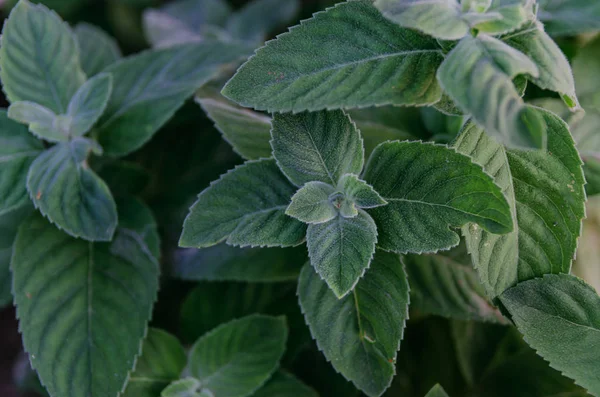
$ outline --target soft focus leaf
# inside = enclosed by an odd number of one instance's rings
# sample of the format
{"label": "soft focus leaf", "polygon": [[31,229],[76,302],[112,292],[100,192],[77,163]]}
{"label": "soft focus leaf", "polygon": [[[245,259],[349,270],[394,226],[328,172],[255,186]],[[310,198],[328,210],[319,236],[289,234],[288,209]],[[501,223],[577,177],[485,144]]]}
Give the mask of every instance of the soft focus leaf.
{"label": "soft focus leaf", "polygon": [[538,0],[540,8],[538,16],[545,25],[548,32],[554,36],[567,36],[596,31],[600,30],[600,4],[594,1],[582,0],[567,0],[563,1],[549,0]]}
{"label": "soft focus leaf", "polygon": [[122,56],[121,52],[115,39],[99,28],[93,25],[84,22],[80,22],[75,26],[74,30],[80,50],[80,62],[83,70],[90,78],[101,72],[107,67],[119,60]]}
{"label": "soft focus leaf", "polygon": [[263,387],[253,394],[253,397],[318,397],[318,394],[313,389],[306,385],[289,373],[282,371],[278,371]]}
{"label": "soft focus leaf", "polygon": [[9,118],[19,123],[28,125],[29,131],[37,137],[50,142],[63,142],[68,140],[68,123],[65,118],[59,119],[57,115],[49,109],[35,103],[27,101],[19,101],[10,105],[7,113]]}
{"label": "soft focus leaf", "polygon": [[249,2],[242,8],[233,14],[226,23],[226,29],[232,36],[252,43],[261,42],[266,38],[267,34],[289,21],[297,14],[300,5],[298,0],[289,0],[285,1],[277,0],[254,0]]}
{"label": "soft focus leaf", "polygon": [[32,206],[28,204],[22,207],[0,215],[0,309],[12,303],[13,299],[12,292],[12,276],[10,272],[10,263],[13,251],[13,245],[18,229],[21,224],[33,210]]}
{"label": "soft focus leaf", "polygon": [[167,388],[165,388],[161,393],[161,397],[203,397],[205,396],[200,394],[201,382],[196,379],[192,378],[186,378],[172,382]]}
{"label": "soft focus leaf", "polygon": [[341,177],[337,187],[344,193],[347,199],[360,208],[374,208],[388,204],[372,187],[365,182],[361,180],[354,174],[346,174]]}
{"label": "soft focus leaf", "polygon": [[112,75],[104,73],[92,78],[85,83],[80,88],[74,95],[69,104],[66,115],[69,119],[69,137],[80,137],[87,133],[101,116],[106,108],[112,91]]}
{"label": "soft focus leaf", "polygon": [[448,395],[444,390],[439,384],[437,384],[429,391],[425,397],[448,397]]}

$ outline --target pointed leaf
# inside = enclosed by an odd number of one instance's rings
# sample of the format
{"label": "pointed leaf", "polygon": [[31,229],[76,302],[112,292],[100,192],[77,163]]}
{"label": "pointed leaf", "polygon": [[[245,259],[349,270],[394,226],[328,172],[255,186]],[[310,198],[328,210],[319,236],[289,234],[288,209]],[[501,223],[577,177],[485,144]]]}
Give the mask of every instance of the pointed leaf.
{"label": "pointed leaf", "polygon": [[163,389],[171,382],[179,379],[182,372],[186,365],[187,359],[185,351],[183,347],[177,338],[166,332],[159,329],[149,328],[147,336],[143,343],[141,354],[137,361],[134,372],[132,372],[122,397],[158,397]]}
{"label": "pointed leaf", "polygon": [[565,1],[543,0],[538,0],[540,9],[538,15],[539,19],[544,22],[547,30],[552,36],[567,36],[576,35],[580,33],[589,33],[600,30],[600,3],[586,0],[571,0]]}
{"label": "pointed leaf", "polygon": [[292,375],[283,371],[278,371],[273,376],[263,387],[253,394],[253,397],[318,397],[316,391],[309,387]]}
{"label": "pointed leaf", "polygon": [[362,180],[359,179],[358,176],[351,174],[346,174],[341,177],[338,185],[341,191],[343,191],[348,200],[352,201],[358,208],[374,208],[388,204],[372,187]]}
{"label": "pointed leaf", "polygon": [[294,246],[303,243],[306,228],[304,224],[284,213],[296,189],[279,170],[274,160],[265,160],[249,161],[227,173],[200,194],[196,203],[192,206],[184,225],[180,246],[205,248],[226,240],[228,244],[242,247],[251,246]]}
{"label": "pointed leaf", "polygon": [[273,119],[272,138],[273,155],[284,174],[297,186],[301,186],[308,182],[319,181],[336,186],[340,177],[346,173],[360,174],[363,166],[364,150],[361,136],[355,125],[344,112],[339,111],[326,111],[311,113],[307,112],[298,114],[276,114]]}
{"label": "pointed leaf", "polygon": [[121,52],[115,39],[99,28],[93,25],[83,22],[79,22],[74,29],[80,51],[80,60],[83,71],[91,78],[105,69],[105,68],[114,63],[122,57]]}
{"label": "pointed leaf", "polygon": [[70,99],[85,80],[85,75],[80,67],[78,46],[74,36],[68,25],[54,12],[42,5],[34,5],[26,0],[21,0],[12,10],[4,26],[2,33],[2,45],[0,49],[0,78],[9,102],[26,101],[33,102],[45,107],[58,114],[65,113]]}
{"label": "pointed leaf", "polygon": [[307,323],[320,349],[336,370],[369,396],[380,396],[389,386],[395,373],[395,361],[402,337],[405,323],[408,317],[409,289],[405,272],[397,255],[379,251],[375,256],[372,266],[366,275],[357,285],[354,291],[343,299],[338,299],[326,284],[310,266],[305,266],[301,274],[298,286],[299,301]]}
{"label": "pointed leaf", "polygon": [[94,148],[93,142],[79,138],[72,141],[59,144],[43,152],[32,164],[28,175],[27,186],[30,196],[36,207],[58,227],[75,237],[79,237],[92,241],[110,241],[117,225],[117,216],[116,205],[107,186],[89,167],[87,163],[87,157]]}
{"label": "pointed leaf", "polygon": [[491,35],[497,35],[509,33],[518,29],[528,22],[535,20],[535,14],[534,10],[535,2],[530,0],[492,0],[490,7],[487,11],[486,15],[497,15],[497,18],[490,18],[479,23],[474,24],[474,28],[481,32]]}
{"label": "pointed leaf", "polygon": [[13,121],[8,118],[6,110],[0,110],[0,215],[10,212],[25,205],[30,202],[26,187],[27,176],[30,166],[38,155],[43,151],[43,144],[35,138],[28,132],[26,127]]}
{"label": "pointed leaf", "polygon": [[271,376],[277,368],[284,352],[287,335],[287,329],[285,318],[260,315],[254,315],[231,321],[216,328],[199,339],[190,351],[189,366],[190,374],[201,381],[203,388],[208,389],[218,397],[242,397],[249,396],[263,385]]}
{"label": "pointed leaf", "polygon": [[528,57],[499,40],[480,33],[477,38],[466,37],[453,49],[439,69],[437,76],[444,90],[463,111],[470,114],[477,122],[505,144],[515,147],[528,148],[538,148],[545,146],[545,132],[541,117],[531,109],[527,108],[510,80],[520,74],[528,74],[534,77],[539,77],[538,68]]}
{"label": "pointed leaf", "polygon": [[68,123],[64,123],[65,119],[59,119],[57,115],[49,109],[33,102],[25,101],[21,101],[12,103],[8,109],[8,117],[22,124],[28,125],[30,132],[39,138],[51,142],[63,142],[68,140]]}
{"label": "pointed leaf", "polygon": [[242,8],[233,14],[227,22],[226,29],[233,37],[253,43],[262,42],[266,38],[267,34],[280,27],[295,17],[300,7],[299,0],[293,0],[282,1],[278,0],[254,0],[249,2]]}
{"label": "pointed leaf", "polygon": [[322,182],[309,182],[296,192],[292,198],[290,204],[286,210],[286,214],[308,224],[313,224],[324,223],[331,220],[336,217],[338,213],[329,197],[336,191],[332,186]]}
{"label": "pointed leaf", "polygon": [[33,207],[29,204],[1,215],[0,216],[0,309],[13,302],[12,289],[12,276],[10,272],[10,263],[13,251],[13,245],[17,232],[18,228],[21,224],[29,215],[33,211]]}
{"label": "pointed leaf", "polygon": [[427,394],[425,397],[448,397],[448,395],[444,390],[439,384],[436,384]]}
{"label": "pointed leaf", "polygon": [[[105,71],[113,76],[113,91],[106,110],[99,122],[99,141],[109,156],[121,156],[136,150],[148,141],[197,89],[217,74],[222,66],[233,62],[246,55],[247,48],[231,43],[206,42],[202,43],[184,45],[162,50],[149,50],[124,59],[108,67]],[[152,111],[148,112],[148,106],[152,106]]]}
{"label": "pointed leaf", "polygon": [[130,233],[120,231],[112,243],[94,243],[72,238],[59,230],[38,214],[27,220],[20,228],[15,242],[12,266],[16,306],[25,348],[30,355],[32,367],[37,370],[41,380],[51,395],[69,397],[94,396],[115,396],[122,390],[139,353],[141,342],[145,334],[158,287],[158,264],[140,239]]}
{"label": "pointed leaf", "polygon": [[461,226],[469,222],[475,222],[490,232],[502,234],[512,231],[513,224],[509,206],[499,187],[494,184],[493,179],[468,157],[460,154],[445,146],[412,142],[387,142],[378,146],[372,154],[366,167],[364,178],[387,201],[388,205],[368,210],[377,225],[379,236],[378,247],[383,249],[401,253],[410,252],[414,253],[433,252],[450,248],[459,244],[459,235],[450,228]]}
{"label": "pointed leaf", "polygon": [[106,107],[112,91],[112,75],[103,73],[92,78],[80,87],[71,100],[68,107],[67,114],[71,121],[69,131],[69,137],[75,137],[82,136],[90,130],[103,113]]}
{"label": "pointed leaf", "polygon": [[201,382],[196,379],[192,378],[185,378],[180,380],[175,381],[162,391],[160,397],[201,397],[200,392]]}
{"label": "pointed leaf", "polygon": [[549,275],[523,282],[503,293],[499,298],[512,315],[517,327],[531,346],[556,369],[575,380],[580,385],[586,388],[594,395],[600,394],[600,374],[597,369],[600,365],[600,358],[596,348],[600,343],[600,298],[594,289],[581,280],[571,275],[562,274],[558,275]]}
{"label": "pointed leaf", "polygon": [[[434,77],[435,71],[442,61],[442,56],[436,41],[399,26],[385,19],[369,0],[344,2],[317,14],[261,48],[237,73],[224,88],[223,94],[243,106],[274,112],[332,109],[390,104],[403,105],[422,105],[438,102],[441,91]],[[415,68],[419,70],[418,74],[412,73]]]}

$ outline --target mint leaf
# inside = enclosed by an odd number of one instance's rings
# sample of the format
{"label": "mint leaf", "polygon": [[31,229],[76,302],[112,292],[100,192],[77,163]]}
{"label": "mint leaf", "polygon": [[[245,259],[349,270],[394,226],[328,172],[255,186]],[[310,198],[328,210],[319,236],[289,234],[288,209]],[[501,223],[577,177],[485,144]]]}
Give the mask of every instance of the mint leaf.
{"label": "mint leaf", "polygon": [[463,230],[473,263],[490,298],[494,298],[518,282],[549,273],[569,272],[580,232],[582,219],[585,215],[582,164],[566,124],[557,116],[547,111],[539,110],[548,126],[548,152],[536,151],[508,151],[472,123],[467,124],[454,145],[459,152],[472,156],[474,161],[480,163],[502,189],[510,204],[515,226],[514,231],[502,236],[493,235],[473,225],[465,226]]}
{"label": "mint leaf", "polygon": [[290,204],[286,210],[286,214],[308,224],[315,224],[328,222],[337,216],[338,212],[331,201],[330,196],[336,192],[332,186],[322,182],[309,182],[296,192],[292,198]]}
{"label": "mint leaf", "polygon": [[503,293],[499,298],[510,313],[519,330],[524,336],[526,341],[554,368],[561,371],[594,394],[600,394],[600,376],[596,370],[600,364],[600,358],[593,346],[600,344],[600,298],[594,289],[578,278],[566,274],[554,275],[547,274],[543,277],[523,282]]}
{"label": "mint leaf", "polygon": [[297,186],[301,186],[308,182],[319,181],[336,186],[340,177],[346,173],[353,173],[358,174],[362,171],[364,151],[360,134],[355,125],[344,112],[338,110],[296,114],[276,114],[273,119],[272,140],[273,155],[284,174]]}
{"label": "mint leaf", "polygon": [[493,179],[468,157],[460,154],[445,146],[415,142],[389,142],[379,145],[373,152],[367,164],[363,178],[387,201],[388,205],[368,210],[377,224],[379,248],[400,253],[415,253],[434,252],[456,246],[459,242],[459,236],[451,228],[461,226],[469,222],[475,222],[485,229],[495,233],[506,233],[512,231],[513,225],[509,206],[499,187],[494,184]]}
{"label": "mint leaf", "polygon": [[117,225],[117,216],[116,205],[108,187],[88,166],[87,159],[90,153],[98,149],[93,142],[83,138],[78,138],[72,141],[59,144],[39,155],[30,167],[27,183],[27,189],[36,207],[58,227],[74,237],[80,237],[90,241],[110,241]]}
{"label": "mint leaf", "polygon": [[122,56],[121,52],[115,39],[99,28],[93,25],[84,22],[80,22],[75,26],[74,30],[80,51],[80,60],[83,71],[90,77],[94,76],[102,72],[105,68],[119,60]]}
{"label": "mint leaf", "polygon": [[522,148],[543,148],[545,144],[545,133],[542,119],[534,110],[527,108],[515,88],[511,80],[518,75],[523,74],[539,77],[538,68],[526,55],[510,47],[501,41],[481,33],[477,38],[465,37],[450,53],[437,72],[437,76],[444,90],[463,111],[472,115],[475,120],[490,133],[507,145]]}
{"label": "mint leaf", "polygon": [[[122,390],[139,353],[140,344],[145,334],[158,287],[158,264],[140,239],[130,233],[121,230],[111,244],[93,243],[67,236],[40,216],[36,215],[24,222],[16,237],[12,265],[16,306],[25,348],[30,355],[31,363],[50,394],[68,397],[78,397],[86,395],[115,395]],[[116,328],[127,332],[115,333]]]}
{"label": "mint leaf", "polygon": [[317,392],[303,383],[291,374],[283,371],[278,371],[273,376],[264,386],[253,394],[253,397],[318,397]]}
{"label": "mint leaf", "polygon": [[556,1],[552,0],[538,0],[539,6],[538,18],[543,22],[548,32],[554,36],[568,36],[600,30],[600,3],[583,0]]}
{"label": "mint leaf", "polygon": [[70,137],[78,137],[82,136],[88,132],[104,112],[112,91],[112,75],[103,73],[92,78],[80,87],[71,100],[68,107],[66,117],[70,120],[68,133]]}
{"label": "mint leaf", "polygon": [[[184,45],[162,50],[149,50],[124,59],[108,67],[105,71],[113,76],[113,91],[105,112],[99,121],[98,127],[99,141],[108,156],[123,156],[139,148],[151,138],[157,130],[162,127],[194,92],[218,73],[220,68],[237,60],[246,55],[247,49],[237,44],[212,42]],[[148,112],[148,106],[152,106],[152,112]]]}
{"label": "mint leaf", "polygon": [[[435,103],[440,99],[441,91],[434,77],[435,71],[443,60],[440,49],[435,41],[410,30],[404,29],[385,19],[369,0],[361,0],[341,3],[315,15],[263,47],[242,67],[223,89],[223,94],[243,106],[274,112],[332,109],[390,104],[403,105],[421,105]],[[418,74],[410,73],[416,68],[420,70]]]}
{"label": "mint leaf", "polygon": [[226,23],[226,29],[232,36],[251,43],[262,42],[266,37],[268,33],[281,26],[292,19],[297,14],[300,5],[298,0],[289,0],[285,1],[275,0],[254,0],[249,2],[242,8],[233,14]]}
{"label": "mint leaf", "polygon": [[436,384],[427,394],[425,397],[448,397],[448,395],[444,390],[439,384]]}
{"label": "mint leaf", "polygon": [[255,159],[271,157],[270,135],[271,125],[271,119],[265,115],[246,109],[237,106],[219,95],[220,96],[215,98],[205,97],[196,97],[196,101],[200,104],[202,108],[213,122],[223,137],[233,148],[235,152],[245,159]]}
{"label": "mint leaf", "polygon": [[287,329],[285,318],[260,315],[252,315],[220,326],[200,338],[192,348],[189,360],[189,368],[190,374],[201,382],[204,389],[211,391],[214,395],[222,397],[240,397],[249,396],[258,389],[268,380],[279,365],[279,361],[284,353],[287,336]]}
{"label": "mint leaf", "polygon": [[509,33],[518,29],[529,21],[535,20],[535,2],[528,0],[492,0],[491,4],[487,11],[487,15],[493,15],[497,16],[473,25],[477,31],[492,35],[497,35]]}
{"label": "mint leaf", "polygon": [[201,382],[196,379],[192,378],[186,378],[172,382],[167,388],[166,388],[161,392],[160,397],[203,397],[205,396],[200,394]]}
{"label": "mint leaf", "polygon": [[325,223],[315,224],[309,224],[306,237],[309,254],[311,264],[339,299],[352,290],[358,281],[369,267],[374,254],[377,241],[377,228],[372,218],[364,210],[359,210],[357,216],[350,218],[339,216]]}
{"label": "mint leaf", "polygon": [[13,121],[8,118],[6,110],[0,110],[0,216],[23,206],[29,202],[26,186],[27,174],[31,165],[35,159],[43,150],[43,145],[28,132],[26,127]]}
{"label": "mint leaf", "polygon": [[64,117],[60,118],[51,110],[33,102],[25,101],[19,101],[12,103],[8,109],[8,117],[22,124],[28,125],[30,132],[39,138],[51,142],[63,142],[68,140],[68,133],[69,123]]}
{"label": "mint leaf", "polygon": [[340,179],[338,186],[339,189],[344,192],[346,198],[360,208],[374,208],[388,204],[373,188],[364,181],[359,179],[358,176],[351,174],[345,174]]}
{"label": "mint leaf", "polygon": [[131,374],[122,397],[155,397],[159,396],[161,392],[170,382],[178,380],[186,364],[187,360],[185,350],[177,338],[170,334],[162,330],[154,328],[148,328],[148,334],[143,343],[141,354],[136,362],[135,369]]}
{"label": "mint leaf", "polygon": [[85,75],[80,67],[78,47],[74,35],[67,24],[54,12],[42,5],[34,5],[26,0],[21,0],[12,10],[4,26],[2,33],[2,45],[0,49],[0,77],[9,102],[28,101],[33,102],[45,107],[58,114],[65,113],[70,100],[77,90],[85,82]]}
{"label": "mint leaf", "polygon": [[575,77],[576,89],[584,109],[592,108],[600,111],[600,83],[597,78],[598,71],[600,71],[600,61],[597,56],[600,50],[600,39],[595,39],[582,48],[573,60],[573,72]]}
{"label": "mint leaf", "polygon": [[198,200],[192,207],[184,225],[180,246],[202,248],[211,246],[223,241],[236,246],[263,246],[267,247],[280,246],[293,246],[301,244],[304,240],[306,225],[286,215],[285,211],[295,191],[294,187],[279,170],[274,160],[257,160],[248,162],[231,170],[199,195]]}
{"label": "mint leaf", "polygon": [[398,255],[378,251],[370,269],[351,294],[340,300],[308,264],[302,271],[298,286],[299,301],[307,323],[320,349],[336,370],[369,396],[380,396],[389,386],[395,373],[395,360],[403,334],[405,322],[408,317],[409,289],[406,275]]}
{"label": "mint leaf", "polygon": [[22,207],[0,215],[0,308],[12,303],[13,299],[12,292],[12,276],[10,272],[10,263],[13,251],[13,244],[19,227],[24,219],[31,213],[33,209],[31,205],[25,205]]}

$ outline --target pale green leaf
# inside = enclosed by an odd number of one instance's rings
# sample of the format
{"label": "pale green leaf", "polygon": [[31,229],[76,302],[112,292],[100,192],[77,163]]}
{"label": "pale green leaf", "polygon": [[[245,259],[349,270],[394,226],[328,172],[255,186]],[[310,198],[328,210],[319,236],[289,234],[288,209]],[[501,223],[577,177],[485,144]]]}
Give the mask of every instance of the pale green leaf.
{"label": "pale green leaf", "polygon": [[338,185],[338,189],[345,193],[346,199],[350,201],[360,208],[374,208],[388,204],[373,188],[364,181],[358,178],[358,176],[353,174],[345,174],[340,179]]}
{"label": "pale green leaf", "polygon": [[252,0],[230,17],[226,24],[226,29],[233,37],[253,43],[262,42],[266,38],[267,34],[280,27],[295,17],[299,10],[301,3],[297,0],[289,0],[285,1],[277,0]]}
{"label": "pale green leaf", "polygon": [[600,195],[600,161],[595,159],[587,159],[583,167],[585,178],[587,183],[585,186],[586,192],[588,196]]}
{"label": "pale green leaf", "polygon": [[159,397],[161,392],[170,382],[178,380],[187,362],[185,350],[177,338],[161,329],[149,328],[148,333],[142,345],[142,349],[141,354],[136,362],[135,369],[131,374],[122,397]]}
{"label": "pale green leaf", "polygon": [[571,133],[579,151],[586,164],[590,160],[597,159],[600,155],[600,136],[598,128],[600,124],[600,108],[596,109],[587,109],[584,114],[573,115],[572,117],[566,119],[569,121]]}
{"label": "pale green leaf", "polygon": [[[341,3],[315,15],[263,47],[247,62],[227,84],[223,90],[224,95],[242,105],[272,112],[315,110],[390,104],[403,105],[421,105],[435,103],[440,99],[441,91],[434,77],[435,71],[443,60],[440,49],[435,41],[416,32],[402,28],[384,18],[369,0],[359,0]],[[416,69],[420,70],[418,74],[412,73]]]}
{"label": "pale green leaf", "polygon": [[8,117],[17,122],[28,125],[29,131],[39,138],[51,142],[63,142],[68,140],[68,124],[64,123],[64,119],[59,119],[55,113],[49,109],[36,103],[27,101],[18,101],[10,105],[8,109]]}
{"label": "pale green leaf", "polygon": [[543,122],[535,110],[527,108],[514,86],[511,79],[523,73],[535,77],[539,76],[538,68],[527,56],[495,38],[481,34],[476,37],[466,37],[453,49],[437,72],[437,76],[444,90],[459,107],[467,113],[490,133],[507,145],[523,148],[543,148],[545,144],[545,132]]}
{"label": "pale green leaf", "polygon": [[370,265],[374,254],[377,241],[377,228],[371,216],[362,210],[358,210],[357,216],[351,217],[338,216],[326,223],[310,224],[306,235],[310,261],[312,265],[338,298],[342,298],[351,291]]}
{"label": "pale green leaf", "polygon": [[99,121],[98,133],[99,141],[109,156],[122,156],[137,149],[147,142],[198,88],[219,73],[220,68],[245,56],[248,50],[235,43],[211,42],[184,45],[162,50],[149,50],[124,59],[108,67],[105,71],[113,76],[113,87],[112,94],[105,112]]}
{"label": "pale green leaf", "polygon": [[135,363],[158,290],[158,264],[144,244],[135,234],[120,231],[112,243],[92,243],[70,237],[36,214],[20,227],[15,243],[12,265],[16,306],[25,348],[30,355],[31,363],[50,395],[69,397],[94,396],[115,396],[122,390]]}
{"label": "pale green leaf", "polygon": [[426,395],[425,397],[448,397],[448,395],[444,390],[439,384],[436,384]]}
{"label": "pale green leaf", "polygon": [[38,155],[43,151],[43,144],[35,138],[28,132],[26,127],[13,121],[8,118],[6,110],[2,109],[0,112],[0,216],[23,206],[30,201],[28,195],[26,187],[27,176],[30,166]]}
{"label": "pale green leaf", "polygon": [[477,274],[469,264],[463,264],[447,256],[437,255],[407,255],[404,260],[411,287],[411,308],[419,312],[433,314],[456,319],[503,323],[507,322],[497,309],[488,301],[484,289],[479,282]]}
{"label": "pale green leaf", "polygon": [[492,0],[491,4],[487,12],[488,15],[497,15],[498,17],[477,23],[473,26],[477,31],[492,35],[497,35],[509,33],[518,29],[528,22],[535,19],[535,14],[534,10],[535,4],[535,0]]}
{"label": "pale green leaf", "polygon": [[168,387],[163,390],[160,396],[163,397],[201,397],[200,392],[201,386],[201,382],[196,379],[187,377],[183,379],[172,382]]}
{"label": "pale green leaf", "polygon": [[301,307],[312,334],[319,348],[337,371],[369,396],[380,396],[389,386],[395,373],[395,361],[402,337],[405,323],[408,317],[409,289],[407,278],[398,255],[378,251],[370,269],[351,294],[339,300],[326,284],[310,266],[305,266],[301,274],[298,287],[298,294]]}
{"label": "pale green leaf", "polygon": [[87,160],[90,152],[94,151],[94,143],[83,138],[78,138],[72,141],[61,143],[44,152],[36,158],[30,168],[27,181],[27,189],[36,207],[58,227],[74,237],[79,237],[92,241],[110,241],[117,225],[117,214],[116,205],[106,184],[88,167]]}
{"label": "pale green leaf", "polygon": [[388,205],[368,210],[377,225],[379,236],[378,247],[383,249],[400,253],[413,253],[434,252],[456,246],[459,242],[459,235],[450,228],[459,227],[470,222],[475,222],[488,231],[501,234],[511,232],[513,225],[509,206],[499,187],[494,184],[493,179],[468,157],[458,153],[446,146],[413,142],[389,142],[379,145],[372,154],[366,167],[364,178],[388,203]]}
{"label": "pale green leaf", "polygon": [[66,114],[70,121],[69,130],[69,137],[80,137],[87,133],[101,116],[106,108],[112,91],[112,75],[103,73],[92,78],[85,83],[80,88],[74,95],[69,104]]}
{"label": "pale green leaf", "polygon": [[33,102],[45,107],[58,114],[65,113],[70,100],[77,90],[85,82],[85,75],[80,67],[78,46],[74,35],[67,24],[54,12],[42,5],[34,5],[26,0],[21,0],[12,10],[2,32],[2,45],[0,49],[0,78],[9,102],[28,101]]}
{"label": "pale green leaf", "polygon": [[595,1],[583,0],[566,0],[562,1],[552,0],[538,0],[540,8],[538,14],[539,19],[543,22],[548,32],[554,36],[565,36],[576,35],[580,33],[589,33],[600,30],[600,3]]}
{"label": "pale green leaf", "polygon": [[270,135],[271,125],[271,119],[265,115],[246,109],[239,107],[222,97],[214,98],[197,96],[196,100],[221,133],[223,137],[233,148],[235,152],[245,159],[255,159],[271,157]]}
{"label": "pale green leaf", "polygon": [[467,125],[455,144],[458,151],[473,157],[474,161],[480,163],[502,189],[510,204],[515,226],[514,231],[502,236],[494,235],[474,225],[465,226],[463,230],[473,263],[490,298],[494,298],[518,282],[549,273],[564,273],[569,272],[580,232],[582,219],[585,215],[584,177],[581,168],[582,163],[566,124],[554,114],[540,110],[548,127],[548,151],[506,151],[502,146],[471,123]]}
{"label": "pale green leaf", "polygon": [[80,55],[81,67],[88,77],[92,77],[104,70],[105,68],[114,63],[122,57],[121,52],[115,39],[99,28],[93,25],[84,22],[80,22],[75,26],[74,30],[80,50]]}
{"label": "pale green leaf", "polygon": [[254,397],[319,397],[315,390],[305,384],[289,373],[282,371],[278,371],[273,376],[264,386],[252,395]]}
{"label": "pale green leaf", "polygon": [[208,389],[218,397],[242,397],[249,396],[263,385],[275,371],[284,352],[287,335],[287,329],[285,318],[260,315],[252,315],[220,326],[200,338],[193,347],[190,353],[189,364],[190,375],[201,381],[203,388]]}
{"label": "pale green leaf", "polygon": [[285,175],[297,186],[301,186],[308,182],[319,181],[336,186],[340,177],[346,173],[359,174],[362,170],[364,158],[364,150],[361,136],[355,125],[342,110],[294,114],[276,114],[273,119],[272,138],[271,144],[273,149],[273,153],[278,165]]}
{"label": "pale green leaf", "polygon": [[337,216],[338,212],[330,197],[336,191],[332,186],[322,182],[308,182],[294,194],[289,205],[286,210],[286,214],[308,224],[316,224],[328,222]]}
{"label": "pale green leaf", "polygon": [[223,241],[231,245],[243,247],[250,246],[272,247],[277,246],[285,247],[300,245],[304,240],[306,225],[284,213],[296,189],[285,177],[271,158],[266,160],[252,160],[228,172],[201,193],[185,221],[179,246],[202,248],[211,246]]}
{"label": "pale green leaf", "polygon": [[524,336],[527,343],[531,346],[556,369],[575,380],[580,385],[588,389],[591,394],[596,395],[600,394],[600,356],[597,348],[600,344],[600,298],[595,290],[576,277],[564,274],[558,275],[544,275],[544,277],[523,282],[503,293],[499,298],[510,313],[519,330]]}

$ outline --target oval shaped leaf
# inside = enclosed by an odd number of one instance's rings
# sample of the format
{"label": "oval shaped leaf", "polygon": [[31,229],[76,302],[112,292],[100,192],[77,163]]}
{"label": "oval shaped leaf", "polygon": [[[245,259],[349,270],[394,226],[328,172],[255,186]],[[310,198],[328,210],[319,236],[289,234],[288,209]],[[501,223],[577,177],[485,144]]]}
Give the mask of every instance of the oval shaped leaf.
{"label": "oval shaped leaf", "polygon": [[495,233],[506,233],[512,231],[513,223],[509,206],[499,187],[495,185],[493,179],[468,157],[457,153],[445,146],[412,142],[389,142],[379,145],[373,152],[366,167],[364,178],[389,204],[368,211],[376,222],[379,235],[378,247],[383,249],[400,253],[415,253],[434,252],[456,246],[459,242],[459,236],[450,227],[459,227],[469,222],[475,222],[485,229]]}
{"label": "oval shaped leaf", "polygon": [[69,104],[66,114],[70,119],[69,137],[78,137],[82,136],[90,130],[103,113],[106,107],[112,91],[112,75],[104,73],[92,78],[85,83],[80,88],[74,95]]}
{"label": "oval shaped leaf", "polygon": [[57,226],[74,237],[79,237],[92,241],[110,241],[117,225],[117,214],[116,205],[107,186],[87,165],[87,157],[94,148],[92,142],[85,139],[81,138],[75,140],[59,144],[44,152],[35,160],[30,169],[27,182],[27,188],[36,207]]}
{"label": "oval shaped leaf", "polygon": [[90,77],[102,72],[105,68],[114,63],[122,57],[122,54],[115,39],[101,29],[94,25],[83,22],[79,22],[74,29],[80,51],[81,66],[84,72]]}
{"label": "oval shaped leaf", "polygon": [[[441,91],[434,77],[437,68],[443,60],[440,49],[434,40],[413,31],[402,28],[384,18],[369,0],[344,2],[317,14],[261,48],[237,73],[227,84],[223,90],[223,94],[243,106],[274,112],[332,109],[390,104],[403,105],[421,105],[435,103],[440,99]],[[418,74],[412,73],[416,69],[420,70]]]}
{"label": "oval shaped leaf", "polygon": [[337,216],[338,212],[332,203],[329,197],[336,191],[332,186],[322,182],[309,182],[296,192],[292,198],[290,204],[286,210],[286,214],[308,224],[315,224],[328,222]]}

